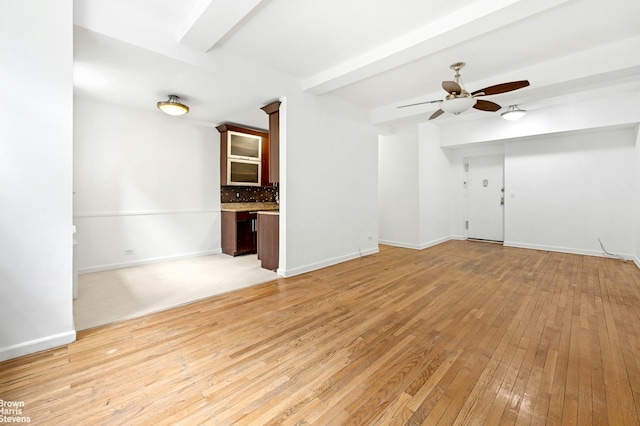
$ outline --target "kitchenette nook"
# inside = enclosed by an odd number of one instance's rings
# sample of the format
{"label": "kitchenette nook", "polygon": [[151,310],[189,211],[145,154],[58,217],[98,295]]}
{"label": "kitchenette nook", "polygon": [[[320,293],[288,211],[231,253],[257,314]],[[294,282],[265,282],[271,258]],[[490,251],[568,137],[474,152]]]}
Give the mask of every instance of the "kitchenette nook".
{"label": "kitchenette nook", "polygon": [[264,106],[262,110],[269,115],[269,127],[268,131],[227,123],[216,127],[220,134],[221,230],[221,244],[222,252],[233,257],[248,254],[256,254],[262,268],[276,271],[279,264],[279,113],[280,100]]}

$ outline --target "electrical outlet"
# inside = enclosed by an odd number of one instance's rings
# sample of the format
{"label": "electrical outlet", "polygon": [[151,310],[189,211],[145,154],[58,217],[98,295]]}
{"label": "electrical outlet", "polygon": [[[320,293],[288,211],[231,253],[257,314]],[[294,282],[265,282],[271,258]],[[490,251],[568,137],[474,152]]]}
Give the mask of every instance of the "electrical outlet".
{"label": "electrical outlet", "polygon": [[124,255],[133,255],[134,253],[134,249],[125,249],[124,251]]}
{"label": "electrical outlet", "polygon": [[236,198],[239,198],[240,196],[239,192],[236,192]]}

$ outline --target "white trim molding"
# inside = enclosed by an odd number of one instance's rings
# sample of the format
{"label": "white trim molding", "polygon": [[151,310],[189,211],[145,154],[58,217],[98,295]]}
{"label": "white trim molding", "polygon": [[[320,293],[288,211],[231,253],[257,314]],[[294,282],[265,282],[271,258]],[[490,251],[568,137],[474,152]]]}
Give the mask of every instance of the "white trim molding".
{"label": "white trim molding", "polygon": [[108,217],[136,216],[155,215],[167,215],[188,214],[211,213],[219,213],[222,211],[219,209],[195,209],[173,210],[151,210],[129,211],[119,211],[97,212],[76,212],[73,216],[74,218],[85,218]]}
{"label": "white trim molding", "polygon": [[218,254],[222,253],[221,247],[220,249],[183,254],[171,256],[143,259],[127,262],[122,262],[110,264],[100,265],[77,269],[79,274],[84,274],[104,271],[144,265],[165,262],[185,259]]}
{"label": "white trim molding", "polygon": [[[608,256],[600,251],[594,250],[575,249],[562,247],[539,245],[505,241],[502,245],[510,247],[529,249],[563,253],[608,258],[613,258],[615,257]],[[613,255],[621,258],[625,261],[633,260],[637,265],[638,263],[633,256],[626,254],[612,253]]]}
{"label": "white trim molding", "polygon": [[417,250],[421,250],[435,246],[448,241],[455,240],[464,240],[466,237],[459,236],[450,236],[444,237],[430,241],[425,243],[417,244],[410,244],[406,243],[387,240],[379,240],[380,244],[398,247],[412,249]]}
{"label": "white trim molding", "polygon": [[417,250],[421,249],[421,246],[417,244],[413,244],[395,241],[387,240],[379,240],[379,244],[397,247],[411,249]]}
{"label": "white trim molding", "polygon": [[374,248],[360,251],[346,255],[299,267],[282,271],[280,268],[276,271],[278,275],[285,277],[290,277],[312,271],[335,265],[344,262],[366,256],[378,253],[380,248],[376,247]]}
{"label": "white trim molding", "polygon": [[20,343],[2,348],[0,348],[0,362],[3,361],[42,351],[74,342],[76,339],[76,330],[71,330],[66,332],[42,338]]}

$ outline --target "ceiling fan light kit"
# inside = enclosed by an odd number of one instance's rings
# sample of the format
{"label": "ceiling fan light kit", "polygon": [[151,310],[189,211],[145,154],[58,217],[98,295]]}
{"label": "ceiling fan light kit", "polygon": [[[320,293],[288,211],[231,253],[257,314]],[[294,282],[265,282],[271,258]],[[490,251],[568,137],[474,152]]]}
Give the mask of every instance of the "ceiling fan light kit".
{"label": "ceiling fan light kit", "polygon": [[179,97],[176,95],[169,95],[169,99],[167,101],[163,101],[157,102],[157,108],[169,115],[175,116],[179,116],[185,114],[189,112],[189,107],[181,103]]}
{"label": "ceiling fan light kit", "polygon": [[[501,106],[494,102],[482,99],[476,97],[493,95],[508,92],[529,86],[529,81],[525,80],[504,83],[491,86],[469,93],[463,86],[460,74],[460,69],[465,66],[465,62],[456,62],[449,67],[455,71],[454,81],[442,81],[442,88],[448,93],[444,100],[429,101],[400,106],[398,108],[430,103],[440,102],[440,108],[429,117],[429,120],[433,120],[446,112],[457,115],[471,108],[489,112],[495,112],[501,109]],[[502,114],[503,118],[512,119],[509,114],[513,114],[515,119],[518,114],[524,115],[524,111],[520,110],[508,111]]]}
{"label": "ceiling fan light kit", "polygon": [[476,102],[476,99],[471,97],[455,97],[450,99],[446,99],[441,103],[440,107],[443,111],[457,115],[468,110],[474,106]]}
{"label": "ceiling fan light kit", "polygon": [[526,112],[526,110],[519,109],[517,105],[510,105],[507,111],[501,113],[501,117],[507,120],[514,121],[518,120],[524,116]]}

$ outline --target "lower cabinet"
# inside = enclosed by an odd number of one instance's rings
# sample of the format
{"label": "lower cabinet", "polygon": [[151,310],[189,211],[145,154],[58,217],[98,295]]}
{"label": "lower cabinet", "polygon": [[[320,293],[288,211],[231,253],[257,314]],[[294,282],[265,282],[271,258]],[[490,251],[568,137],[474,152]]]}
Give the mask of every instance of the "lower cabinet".
{"label": "lower cabinet", "polygon": [[274,271],[278,269],[279,265],[279,214],[265,213],[258,213],[258,257],[261,262],[261,267],[267,269]]}
{"label": "lower cabinet", "polygon": [[229,255],[234,256],[253,253],[257,252],[257,212],[244,212],[222,211],[221,218],[221,240],[222,252]]}

